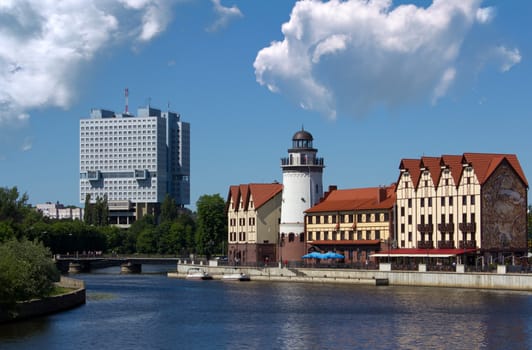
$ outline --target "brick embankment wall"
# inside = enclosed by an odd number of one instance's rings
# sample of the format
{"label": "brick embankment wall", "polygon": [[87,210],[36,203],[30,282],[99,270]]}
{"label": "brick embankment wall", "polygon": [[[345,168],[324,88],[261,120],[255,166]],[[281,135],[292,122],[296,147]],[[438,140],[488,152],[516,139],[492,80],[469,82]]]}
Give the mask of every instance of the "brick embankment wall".
{"label": "brick embankment wall", "polygon": [[54,313],[66,310],[85,304],[86,300],[86,289],[83,281],[65,277],[62,276],[60,282],[56,283],[58,286],[75,289],[75,290],[61,295],[53,296],[42,299],[18,302],[12,312],[8,312],[7,310],[0,309],[0,322],[15,321]]}

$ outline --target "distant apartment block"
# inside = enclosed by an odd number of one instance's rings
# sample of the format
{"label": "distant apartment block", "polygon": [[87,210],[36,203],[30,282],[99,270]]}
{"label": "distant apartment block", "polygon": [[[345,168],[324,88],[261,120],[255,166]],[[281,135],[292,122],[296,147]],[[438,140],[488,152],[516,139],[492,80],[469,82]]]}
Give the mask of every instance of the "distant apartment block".
{"label": "distant apartment block", "polygon": [[179,114],[172,112],[163,112],[150,106],[138,109],[138,116],[101,109],[92,109],[89,119],[80,119],[80,202],[84,202],[88,194],[93,204],[99,198],[107,197],[110,212],[109,223],[116,225],[129,225],[144,214],[158,214],[162,202],[168,193],[180,207],[190,204],[190,124],[182,121]]}
{"label": "distant apartment block", "polygon": [[53,219],[58,219],[83,220],[84,209],[76,207],[65,207],[63,204],[47,202],[48,203],[38,204],[36,205],[36,209],[41,212],[43,216]]}
{"label": "distant apartment block", "polygon": [[419,159],[403,159],[400,164],[400,173],[397,185],[397,240],[398,248],[407,248],[420,250],[429,254],[436,254],[443,249],[456,255],[461,253],[472,258],[476,255],[483,258],[485,263],[502,262],[505,254],[521,256],[527,252],[527,180],[516,156],[511,154],[465,153],[461,155],[446,155],[439,157],[423,157]]}

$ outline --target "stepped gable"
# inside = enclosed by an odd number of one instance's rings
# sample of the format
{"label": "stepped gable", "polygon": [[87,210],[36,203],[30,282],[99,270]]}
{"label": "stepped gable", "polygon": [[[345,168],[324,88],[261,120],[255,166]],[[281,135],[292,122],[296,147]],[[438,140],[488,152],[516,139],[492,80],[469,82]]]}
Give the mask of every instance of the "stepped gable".
{"label": "stepped gable", "polygon": [[248,210],[249,206],[250,198],[253,198],[255,209],[259,208],[268,201],[280,192],[282,191],[282,185],[277,183],[265,184],[254,183],[250,184],[233,185],[230,187],[227,204],[232,200],[233,201],[232,210],[236,210],[241,198],[243,202],[244,210]]}
{"label": "stepped gable", "polygon": [[385,187],[359,188],[355,189],[335,190],[331,191],[325,199],[316,205],[308,209],[305,213],[310,213],[334,211],[366,210],[375,209],[392,208],[395,201],[395,184]]}

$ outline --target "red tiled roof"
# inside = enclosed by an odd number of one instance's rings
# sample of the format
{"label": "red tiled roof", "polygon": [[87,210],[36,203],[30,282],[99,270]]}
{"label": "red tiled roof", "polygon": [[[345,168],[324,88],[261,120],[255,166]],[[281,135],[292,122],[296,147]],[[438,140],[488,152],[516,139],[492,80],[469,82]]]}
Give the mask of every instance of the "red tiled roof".
{"label": "red tiled roof", "polygon": [[253,183],[251,184],[231,185],[230,187],[227,199],[227,208],[232,198],[233,202],[233,205],[231,209],[235,210],[238,206],[240,202],[241,198],[244,205],[244,210],[247,210],[249,206],[250,198],[253,198],[254,204],[254,208],[258,209],[276,195],[282,191],[283,185],[278,183],[264,184]]}
{"label": "red tiled roof", "polygon": [[333,190],[319,203],[305,211],[307,213],[357,210],[386,209],[393,207],[396,198],[395,191],[395,184],[390,185],[392,186],[384,187],[359,188],[357,189]]}
{"label": "red tiled roof", "polygon": [[458,155],[443,155],[441,158],[441,163],[440,161],[441,166],[445,166],[449,168],[452,177],[454,181],[455,186],[458,186],[462,173],[462,156]]}
{"label": "red tiled roof", "polygon": [[401,170],[405,170],[409,172],[411,180],[412,180],[414,188],[417,188],[421,175],[420,166],[420,160],[418,159],[402,159],[399,167]]}
{"label": "red tiled roof", "polygon": [[380,244],[380,240],[315,240],[310,242],[309,243],[309,244],[322,246],[325,245],[334,245],[338,246],[343,245],[373,245]]}
{"label": "red tiled roof", "polygon": [[421,167],[423,167],[427,169],[430,173],[434,186],[437,187],[440,179],[441,174],[440,157],[422,157],[421,160]]}
{"label": "red tiled roof", "polygon": [[528,183],[516,155],[512,154],[498,154],[476,153],[464,153],[463,158],[463,163],[471,164],[480,183],[481,184],[485,183],[498,166],[505,160],[506,160],[526,186],[528,187]]}
{"label": "red tiled roof", "polygon": [[458,155],[444,155],[440,157],[423,157],[420,159],[403,159],[400,163],[399,169],[409,171],[414,187],[418,187],[421,174],[421,168],[425,167],[430,173],[436,187],[439,185],[439,181],[442,171],[441,167],[445,166],[449,168],[456,186],[458,186],[463,172],[463,165],[468,164],[472,166],[480,184],[484,184],[503,161],[507,161],[509,165],[513,168],[517,175],[528,188],[528,183],[516,155],[512,154],[469,153],[464,153],[462,156]]}

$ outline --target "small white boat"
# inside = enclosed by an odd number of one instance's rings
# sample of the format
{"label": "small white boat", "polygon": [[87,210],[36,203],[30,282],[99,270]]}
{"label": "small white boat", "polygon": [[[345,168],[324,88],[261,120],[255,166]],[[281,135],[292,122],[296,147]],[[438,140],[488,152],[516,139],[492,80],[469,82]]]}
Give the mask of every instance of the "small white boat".
{"label": "small white boat", "polygon": [[230,274],[225,274],[222,276],[222,280],[227,281],[250,281],[250,277],[247,274],[243,273],[232,273]]}
{"label": "small white boat", "polygon": [[206,272],[197,268],[190,268],[187,272],[186,279],[195,280],[211,280],[213,279],[211,275],[210,275]]}

